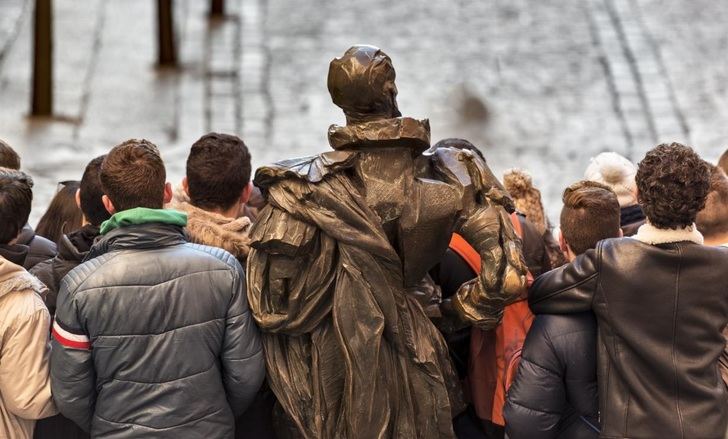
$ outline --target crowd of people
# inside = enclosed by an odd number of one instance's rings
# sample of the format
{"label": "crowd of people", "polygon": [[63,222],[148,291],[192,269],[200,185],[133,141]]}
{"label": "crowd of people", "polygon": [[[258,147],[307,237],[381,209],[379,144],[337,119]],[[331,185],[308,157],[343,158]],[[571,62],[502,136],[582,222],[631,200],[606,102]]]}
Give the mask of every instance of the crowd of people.
{"label": "crowd of people", "polygon": [[[330,140],[336,151],[259,170],[252,182],[251,155],[243,141],[235,135],[208,133],[191,145],[184,178],[176,188],[169,183],[158,147],[146,140],[129,139],[90,161],[77,181],[63,181],[35,230],[29,224],[34,184],[13,148],[0,140],[0,437],[9,438],[387,438],[728,438],[728,283],[721,264],[728,265],[728,155],[715,167],[689,147],[677,143],[657,145],[636,165],[614,151],[601,153],[585,166],[584,179],[566,187],[558,225],[547,219],[540,193],[525,169],[508,170],[500,183],[491,179],[483,152],[464,139],[445,139],[429,147],[419,127],[400,117],[392,91],[394,76],[388,57],[376,48],[357,46],[332,63],[329,85],[335,103],[346,111],[348,127],[331,127]],[[423,180],[411,197],[398,200],[389,183],[407,180],[410,160],[427,149],[427,161],[448,184]],[[374,88],[381,73],[386,94],[364,96],[336,88],[361,76]],[[434,219],[424,235],[415,232],[425,214],[401,208],[420,203]],[[443,242],[436,254],[416,250],[429,239]],[[377,123],[377,139],[349,127]],[[401,148],[401,141],[418,144],[416,154]],[[395,122],[398,137],[381,137],[390,127]],[[361,99],[373,99],[380,105],[363,109]],[[357,155],[352,145],[364,146],[370,155]],[[371,142],[386,142],[386,148],[372,148]]]}

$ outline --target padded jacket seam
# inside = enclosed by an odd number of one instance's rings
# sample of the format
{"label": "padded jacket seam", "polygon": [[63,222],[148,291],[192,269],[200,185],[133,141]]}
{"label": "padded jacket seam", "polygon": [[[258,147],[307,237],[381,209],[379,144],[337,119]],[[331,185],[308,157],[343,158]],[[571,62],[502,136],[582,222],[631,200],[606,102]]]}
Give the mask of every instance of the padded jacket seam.
{"label": "padded jacket seam", "polygon": [[154,427],[139,423],[129,422],[120,422],[109,420],[97,414],[93,415],[103,421],[108,423],[127,426],[130,425],[135,425],[152,430],[160,431],[178,428],[182,426],[195,423],[218,413],[223,409],[218,409],[213,412],[207,414],[198,418],[178,424],[171,426],[159,428]]}
{"label": "padded jacket seam", "polygon": [[162,282],[154,284],[126,284],[108,285],[93,287],[86,289],[78,289],[76,294],[91,292],[89,291],[108,289],[118,288],[141,287],[153,287],[163,285],[168,283],[173,282],[186,277],[192,276],[203,273],[211,273],[223,271],[229,271],[229,269],[224,269],[219,269],[203,270],[196,272],[190,273],[186,273],[171,279],[166,280]]}
{"label": "padded jacket seam", "polygon": [[110,382],[111,381],[124,382],[139,384],[148,385],[154,385],[171,383],[177,381],[187,379],[199,375],[203,374],[213,369],[215,365],[215,361],[213,361],[210,366],[198,372],[193,373],[189,375],[164,381],[154,381],[150,382],[133,380],[128,379],[128,380],[117,378],[111,378]]}

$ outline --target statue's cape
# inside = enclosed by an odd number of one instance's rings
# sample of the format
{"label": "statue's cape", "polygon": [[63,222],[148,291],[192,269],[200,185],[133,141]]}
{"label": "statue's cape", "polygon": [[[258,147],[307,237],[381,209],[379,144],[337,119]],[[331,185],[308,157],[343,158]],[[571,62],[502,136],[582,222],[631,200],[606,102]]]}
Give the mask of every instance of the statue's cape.
{"label": "statue's cape", "polygon": [[445,343],[417,301],[407,294],[403,286],[401,260],[388,240],[378,217],[367,205],[346,172],[333,172],[349,165],[353,152],[331,153],[269,169],[258,175],[277,182],[267,187],[269,205],[263,209],[251,232],[252,249],[248,261],[248,294],[251,310],[264,335],[269,382],[283,407],[303,435],[308,438],[372,437],[453,438],[452,419],[457,403],[458,381],[452,370]]}

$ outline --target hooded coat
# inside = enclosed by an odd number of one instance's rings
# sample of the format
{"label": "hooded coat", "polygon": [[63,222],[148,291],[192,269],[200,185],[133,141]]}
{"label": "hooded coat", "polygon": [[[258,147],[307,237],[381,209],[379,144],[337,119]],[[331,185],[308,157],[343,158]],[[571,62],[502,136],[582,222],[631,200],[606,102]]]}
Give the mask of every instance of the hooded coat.
{"label": "hooded coat", "polygon": [[0,348],[0,437],[7,439],[30,439],[33,435],[35,420],[50,416],[57,413],[52,400],[49,372],[49,349],[48,338],[50,330],[50,317],[41,297],[45,291],[45,287],[21,267],[0,257],[0,337],[2,344]]}

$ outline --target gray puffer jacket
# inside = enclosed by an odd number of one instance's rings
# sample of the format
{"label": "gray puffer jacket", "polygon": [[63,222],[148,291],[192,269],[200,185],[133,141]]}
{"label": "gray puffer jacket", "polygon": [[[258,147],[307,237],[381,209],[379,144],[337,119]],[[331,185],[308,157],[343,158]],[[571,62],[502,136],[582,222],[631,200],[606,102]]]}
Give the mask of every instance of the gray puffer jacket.
{"label": "gray puffer jacket", "polygon": [[62,282],[53,330],[54,339],[51,360],[52,391],[60,412],[91,432],[92,437],[115,438],[231,438],[234,432],[234,417],[245,410],[261,385],[265,372],[259,333],[250,316],[246,299],[244,272],[237,260],[224,250],[187,243],[180,226],[150,223],[118,228],[106,234],[94,247],[84,263],[69,273]]}

